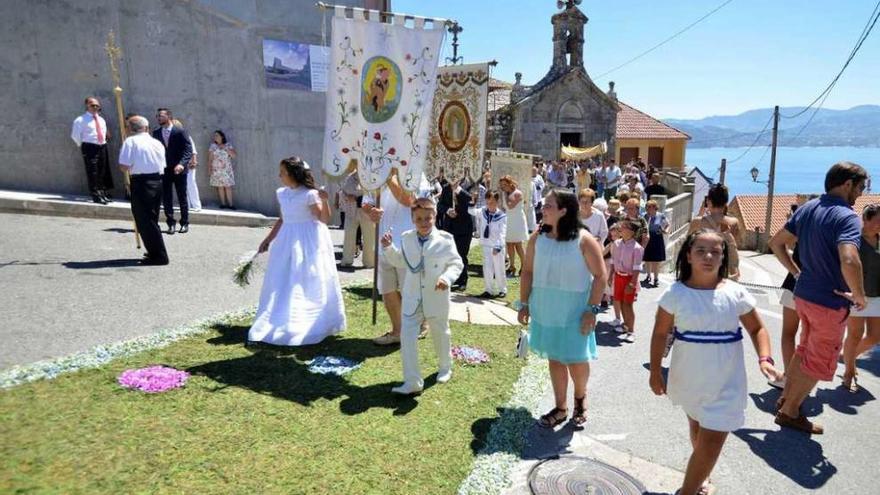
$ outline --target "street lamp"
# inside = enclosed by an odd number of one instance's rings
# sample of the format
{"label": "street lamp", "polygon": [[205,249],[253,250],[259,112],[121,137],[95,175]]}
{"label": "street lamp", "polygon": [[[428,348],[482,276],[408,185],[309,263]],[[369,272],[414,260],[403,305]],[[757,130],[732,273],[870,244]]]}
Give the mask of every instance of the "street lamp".
{"label": "street lamp", "polygon": [[769,187],[769,181],[758,180],[758,177],[760,172],[758,168],[757,167],[753,167],[750,171],[751,176],[753,180],[753,182],[765,184]]}

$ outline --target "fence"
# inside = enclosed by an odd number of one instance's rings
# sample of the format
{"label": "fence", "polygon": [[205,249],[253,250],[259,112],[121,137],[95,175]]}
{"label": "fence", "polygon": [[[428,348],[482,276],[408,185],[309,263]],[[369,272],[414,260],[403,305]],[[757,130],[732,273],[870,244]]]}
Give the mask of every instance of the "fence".
{"label": "fence", "polygon": [[670,224],[670,232],[666,241],[666,267],[670,270],[674,268],[675,257],[678,253],[678,249],[683,242],[686,235],[692,218],[694,193],[694,187],[693,178],[663,170],[661,183],[673,196],[665,202],[664,213]]}

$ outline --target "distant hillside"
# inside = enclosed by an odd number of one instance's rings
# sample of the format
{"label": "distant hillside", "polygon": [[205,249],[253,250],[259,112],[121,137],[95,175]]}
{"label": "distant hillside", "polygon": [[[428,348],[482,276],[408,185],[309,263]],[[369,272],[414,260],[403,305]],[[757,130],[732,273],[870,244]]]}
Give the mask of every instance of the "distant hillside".
{"label": "distant hillside", "polygon": [[[799,130],[809,119],[813,111],[809,110],[799,117],[792,119],[780,119],[779,146],[845,146],[880,147],[880,105],[862,105],[846,110],[821,109],[807,128],[797,137]],[[767,109],[751,110],[735,116],[712,116],[697,120],[673,119],[666,119],[665,122],[691,135],[692,139],[688,146],[697,148],[750,146],[773,113],[772,107]],[[781,115],[798,113],[804,107],[787,107],[780,110]],[[759,146],[769,144],[771,140],[770,128],[758,141]]]}

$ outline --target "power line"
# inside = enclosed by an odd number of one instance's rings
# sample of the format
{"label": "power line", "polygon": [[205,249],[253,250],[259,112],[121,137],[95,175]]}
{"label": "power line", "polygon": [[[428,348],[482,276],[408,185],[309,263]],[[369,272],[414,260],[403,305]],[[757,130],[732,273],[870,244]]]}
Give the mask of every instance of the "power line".
{"label": "power line", "polygon": [[740,137],[751,136],[764,133],[766,130],[760,131],[753,131],[737,133],[710,139],[705,139],[694,141],[687,143],[691,146],[701,144],[723,141],[726,141]]}
{"label": "power line", "polygon": [[747,147],[741,154],[734,159],[728,161],[727,163],[730,164],[735,163],[749,153],[751,149],[755,147],[755,146],[762,136],[767,130],[773,120],[773,113],[771,115],[764,127],[759,133],[756,137],[752,144]]}
{"label": "power line", "polygon": [[647,50],[641,53],[621,64],[608,71],[607,71],[596,77],[592,80],[598,80],[619,69],[635,61],[666,44],[706,19],[733,1],[734,0],[727,0],[717,7],[684,28]]}
{"label": "power line", "polygon": [[[800,111],[790,115],[781,115],[782,118],[790,119],[795,118],[807,112],[818,102],[825,99],[834,87],[850,64],[867,38],[870,34],[880,17],[880,1],[878,1],[873,10],[855,45],[846,60],[841,69],[824,90],[806,107]],[[809,120],[812,121],[813,116],[815,116],[815,111]]]}
{"label": "power line", "polygon": [[[823,106],[828,97],[831,93],[829,90],[824,96],[810,116],[806,123],[799,129],[797,133],[792,139],[792,141],[796,140],[811,123],[819,111]],[[856,53],[870,34],[880,17],[880,3],[879,1],[876,8],[875,6],[875,14],[873,20],[870,24],[870,27],[866,26],[867,31],[863,30],[863,36],[859,44],[854,49],[853,55]]]}

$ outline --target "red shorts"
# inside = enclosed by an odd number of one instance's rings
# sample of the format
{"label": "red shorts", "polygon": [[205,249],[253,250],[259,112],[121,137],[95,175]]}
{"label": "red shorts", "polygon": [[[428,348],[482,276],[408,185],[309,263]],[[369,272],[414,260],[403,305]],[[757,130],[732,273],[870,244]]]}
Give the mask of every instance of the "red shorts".
{"label": "red shorts", "polygon": [[833,380],[844,336],[848,314],[847,308],[833,309],[795,297],[794,299],[797,312],[801,322],[801,333],[800,340],[795,353],[802,358],[801,370],[807,375],[817,380],[828,381]]}
{"label": "red shorts", "polygon": [[624,275],[616,272],[614,273],[613,294],[614,300],[618,302],[631,304],[636,301],[637,287],[632,289],[632,292],[626,292],[626,286],[632,281],[636,281],[637,274]]}

